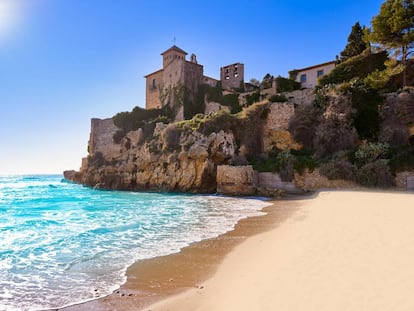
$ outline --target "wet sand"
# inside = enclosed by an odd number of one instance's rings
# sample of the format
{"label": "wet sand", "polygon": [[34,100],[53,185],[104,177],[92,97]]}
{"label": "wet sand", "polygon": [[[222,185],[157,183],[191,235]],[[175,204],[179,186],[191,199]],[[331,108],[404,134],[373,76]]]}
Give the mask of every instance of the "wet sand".
{"label": "wet sand", "polygon": [[176,254],[140,262],[128,269],[128,280],[119,292],[101,299],[69,308],[66,310],[112,310],[179,311],[264,310],[292,311],[307,310],[314,311],[349,310],[393,310],[397,311],[414,310],[414,228],[414,193],[333,191],[320,193],[314,198],[291,201],[275,201],[273,205],[265,209],[270,214],[240,221],[235,230],[217,238],[196,243]]}
{"label": "wet sand", "polygon": [[190,289],[198,289],[203,287],[203,282],[213,275],[227,254],[239,244],[252,236],[272,229],[283,223],[286,219],[296,211],[298,206],[303,199],[310,199],[310,195],[303,198],[289,199],[270,201],[271,205],[262,209],[267,215],[243,219],[236,225],[234,230],[215,238],[194,243],[175,254],[139,261],[127,270],[127,282],[117,291],[109,296],[88,302],[61,309],[66,311],[107,310],[148,310],[146,307],[153,303],[172,296]]}

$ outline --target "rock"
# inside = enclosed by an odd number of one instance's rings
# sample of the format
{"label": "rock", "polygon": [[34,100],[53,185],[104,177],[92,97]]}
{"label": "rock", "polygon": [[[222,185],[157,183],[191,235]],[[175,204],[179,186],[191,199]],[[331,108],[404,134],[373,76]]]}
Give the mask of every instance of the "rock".
{"label": "rock", "polygon": [[253,195],[256,193],[257,181],[257,173],[253,169],[252,165],[242,166],[234,166],[222,165],[217,167],[217,192],[222,194],[241,195]]}
{"label": "rock", "polygon": [[197,144],[192,145],[189,150],[188,153],[188,157],[191,159],[206,159],[209,155],[208,151],[206,147],[200,144],[196,143]]}

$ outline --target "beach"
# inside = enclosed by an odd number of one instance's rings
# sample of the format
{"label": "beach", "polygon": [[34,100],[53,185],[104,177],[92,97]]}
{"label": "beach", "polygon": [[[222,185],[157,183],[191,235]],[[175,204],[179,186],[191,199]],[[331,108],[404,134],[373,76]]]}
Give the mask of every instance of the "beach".
{"label": "beach", "polygon": [[[414,269],[412,265],[414,258],[414,213],[413,194],[392,192],[370,192],[335,191],[318,193],[316,197],[293,201],[275,201],[273,206],[267,208],[268,216],[251,218],[240,222],[234,231],[218,238],[196,244],[175,255],[168,256],[144,263],[138,263],[128,270],[128,280],[118,293],[89,303],[69,308],[73,310],[205,310],[414,310],[414,304]],[[143,287],[136,282],[140,277],[140,266],[146,272],[145,281],[149,289],[157,288],[158,292],[149,290],[147,299],[143,299]],[[186,262],[179,269],[174,267],[174,261]]]}

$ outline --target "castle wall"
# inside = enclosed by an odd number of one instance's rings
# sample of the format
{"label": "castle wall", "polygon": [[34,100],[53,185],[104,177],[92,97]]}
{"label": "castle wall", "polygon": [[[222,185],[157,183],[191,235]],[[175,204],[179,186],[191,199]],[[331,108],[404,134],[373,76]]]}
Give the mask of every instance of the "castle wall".
{"label": "castle wall", "polygon": [[112,118],[105,119],[101,119],[93,118],[91,121],[91,130],[89,144],[89,154],[94,154],[100,152],[107,159],[117,157],[120,153],[120,148],[119,144],[115,144],[113,140],[113,136],[118,129],[113,122]]}
{"label": "castle wall", "polygon": [[163,70],[159,70],[159,71],[153,73],[147,76],[146,77],[146,109],[160,108],[161,106],[161,102],[159,96],[159,89],[163,84]]}
{"label": "castle wall", "polygon": [[220,68],[220,76],[222,84],[223,89],[226,89],[239,88],[242,81],[244,81],[244,64],[239,63],[235,63],[235,64],[228,65]]}
{"label": "castle wall", "polygon": [[201,83],[204,84],[210,85],[212,87],[216,87],[216,86],[219,81],[219,80],[206,76],[203,76],[202,79]]}
{"label": "castle wall", "polygon": [[203,76],[203,66],[192,62],[185,62],[184,65],[184,84],[186,88],[189,92],[190,98],[190,100],[194,101],[195,100],[194,95],[196,95],[198,91],[198,87],[200,83],[201,84]]}
{"label": "castle wall", "polygon": [[176,59],[175,61],[170,63],[165,67],[164,66],[163,75],[163,87],[166,88],[178,85],[179,83],[183,84],[184,80],[184,62],[185,61]]}

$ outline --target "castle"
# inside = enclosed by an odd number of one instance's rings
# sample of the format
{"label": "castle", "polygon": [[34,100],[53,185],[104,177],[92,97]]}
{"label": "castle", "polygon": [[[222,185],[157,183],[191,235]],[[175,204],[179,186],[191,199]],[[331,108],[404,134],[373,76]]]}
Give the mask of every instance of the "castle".
{"label": "castle", "polygon": [[[175,45],[161,53],[163,60],[163,68],[145,76],[146,80],[146,109],[160,108],[167,104],[174,105],[174,95],[177,97],[177,94],[170,94],[173,90],[177,91],[177,87],[184,87],[189,96],[196,96],[199,84],[206,84],[215,87],[219,81],[213,78],[204,75],[203,70],[203,65],[197,63],[197,59],[195,54],[191,54],[190,61],[186,60],[187,53]],[[236,63],[220,68],[221,80],[223,89],[234,88],[238,88],[244,80],[244,64]]]}

